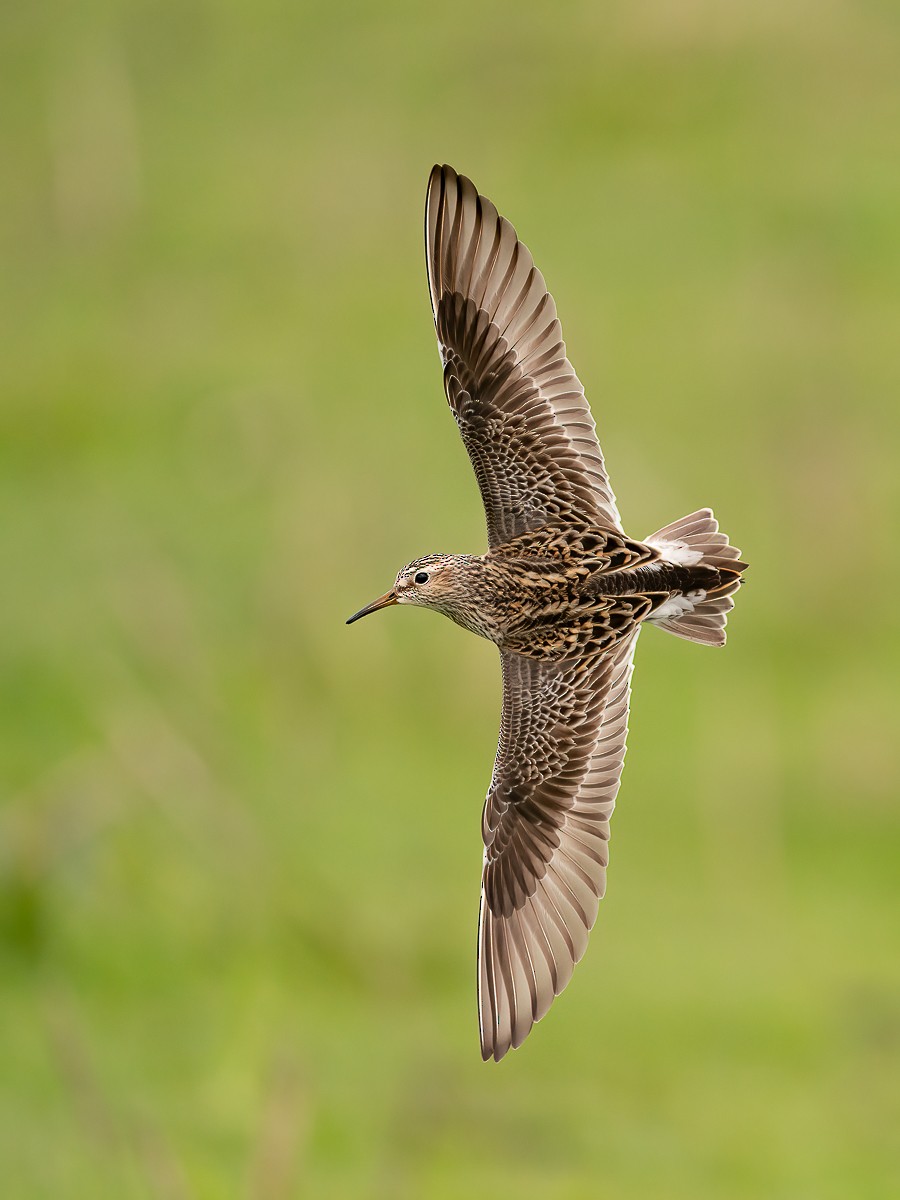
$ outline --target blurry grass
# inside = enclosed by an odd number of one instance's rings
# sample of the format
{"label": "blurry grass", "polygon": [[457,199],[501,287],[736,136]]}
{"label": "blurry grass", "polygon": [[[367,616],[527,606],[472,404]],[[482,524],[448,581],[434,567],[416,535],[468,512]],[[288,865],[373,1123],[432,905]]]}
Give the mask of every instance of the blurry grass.
{"label": "blurry grass", "polygon": [[[17,1196],[292,1196],[889,1197],[898,1189],[898,795],[897,470],[900,296],[898,21],[889,5],[644,3],[610,6],[453,8],[208,5],[32,6],[3,14],[0,111],[3,115],[0,474],[3,604],[0,809],[0,1158]],[[628,528],[639,534],[708,502],[753,564],[722,656],[648,633],[641,644],[629,763],[615,826],[611,888],[578,978],[523,1050],[495,1070],[479,1063],[473,1004],[479,808],[489,774],[500,692],[493,650],[428,614],[392,613],[347,632],[341,622],[419,552],[482,546],[479,499],[441,395],[422,265],[421,210],[428,167],[443,158],[469,173],[516,223],[556,292],[572,356],[591,396]]]}

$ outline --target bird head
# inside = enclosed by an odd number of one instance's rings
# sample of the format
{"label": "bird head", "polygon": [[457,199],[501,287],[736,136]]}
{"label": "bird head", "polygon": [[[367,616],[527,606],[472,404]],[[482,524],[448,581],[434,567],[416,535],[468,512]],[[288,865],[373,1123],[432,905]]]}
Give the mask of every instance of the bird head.
{"label": "bird head", "polygon": [[430,555],[415,560],[402,568],[396,578],[394,585],[388,592],[360,610],[347,620],[348,624],[383,608],[397,604],[409,604],[447,612],[454,607],[453,601],[462,586],[460,578],[464,562],[468,556],[442,555]]}

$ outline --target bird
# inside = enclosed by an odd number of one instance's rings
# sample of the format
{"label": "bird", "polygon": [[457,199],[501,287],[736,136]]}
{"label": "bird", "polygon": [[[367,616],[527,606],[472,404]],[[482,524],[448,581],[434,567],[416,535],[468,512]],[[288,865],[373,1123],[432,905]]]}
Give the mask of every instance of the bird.
{"label": "bird", "polygon": [[447,399],[474,470],[486,514],[488,550],[482,555],[440,553],[418,558],[401,568],[390,590],[349,618],[347,624],[392,605],[430,608],[499,647],[502,673],[502,708],[497,752],[482,815],[483,860],[478,932],[477,994],[482,1058],[498,1061],[522,1042],[569,982],[584,952],[606,887],[609,831],[624,762],[635,644],[645,623],[692,642],[723,646],[726,620],[747,565],[705,507],[639,540],[625,534],[583,387],[569,362],[553,298],[514,228],[468,178],[446,165],[433,167],[427,187],[425,225],[427,275]]}

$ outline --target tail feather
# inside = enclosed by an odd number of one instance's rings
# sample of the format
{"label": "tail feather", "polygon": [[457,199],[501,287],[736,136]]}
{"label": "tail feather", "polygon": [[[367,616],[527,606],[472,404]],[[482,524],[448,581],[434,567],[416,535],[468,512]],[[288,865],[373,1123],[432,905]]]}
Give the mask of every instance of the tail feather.
{"label": "tail feather", "polygon": [[666,615],[653,620],[659,627],[687,640],[709,645],[724,645],[727,615],[734,605],[732,597],[742,583],[742,573],[748,565],[741,561],[740,551],[729,543],[726,535],[721,533],[711,509],[700,510],[669,524],[644,540],[658,551],[664,560],[682,565],[699,565],[715,568],[719,573],[720,583],[708,592],[699,594],[704,598],[683,611],[672,612],[666,605],[661,609]]}

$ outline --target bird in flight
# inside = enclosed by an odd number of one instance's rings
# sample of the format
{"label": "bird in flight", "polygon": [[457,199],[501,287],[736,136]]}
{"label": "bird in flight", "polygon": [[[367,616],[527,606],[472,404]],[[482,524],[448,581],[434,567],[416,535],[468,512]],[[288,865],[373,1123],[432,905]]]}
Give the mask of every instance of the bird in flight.
{"label": "bird in flight", "polygon": [[568,983],[583,954],[605,890],[609,828],[624,761],[633,657],[638,634],[645,621],[689,641],[724,645],[726,619],[746,566],[707,508],[695,512],[640,540],[625,535],[582,385],[568,360],[554,301],[515,229],[467,178],[445,165],[432,169],[426,200],[426,252],[428,279],[447,398],[475,472],[486,514],[489,549],[482,555],[434,554],[403,566],[390,590],[350,618],[348,623],[396,603],[431,608],[499,646],[504,692],[498,749],[481,821],[484,850],[478,945],[478,1001],[482,1057],[498,1060],[519,1045]]}

